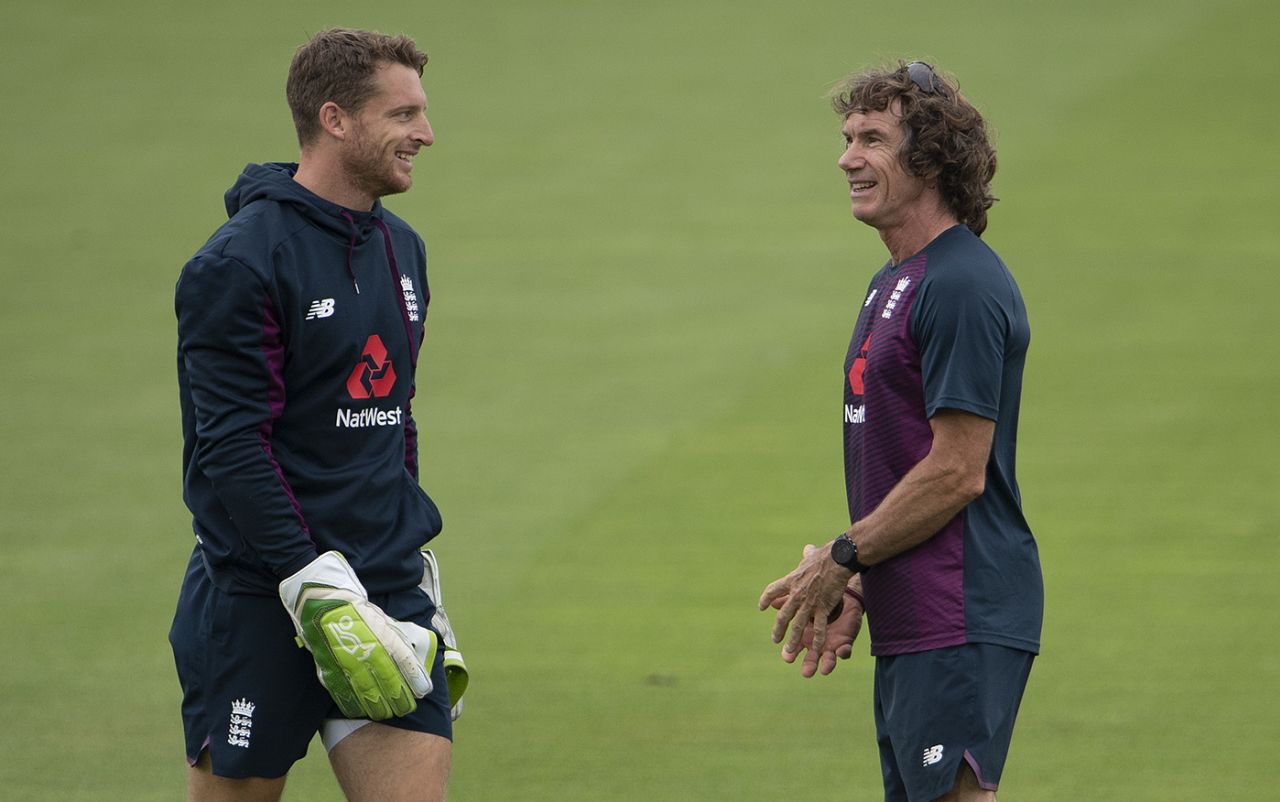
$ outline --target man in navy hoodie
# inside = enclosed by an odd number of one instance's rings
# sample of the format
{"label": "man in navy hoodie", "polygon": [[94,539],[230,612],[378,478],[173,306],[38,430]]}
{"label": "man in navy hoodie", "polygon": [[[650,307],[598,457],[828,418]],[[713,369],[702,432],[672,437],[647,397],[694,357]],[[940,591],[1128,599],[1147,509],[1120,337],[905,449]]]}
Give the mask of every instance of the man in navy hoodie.
{"label": "man in navy hoodie", "polygon": [[410,188],[416,155],[434,141],[420,78],[427,58],[408,37],[337,28],[318,34],[298,50],[288,71],[287,96],[301,145],[298,164],[250,164],[225,196],[229,219],[184,267],[176,289],[185,500],[192,513],[196,544],[183,584],[170,636],[181,683],[190,799],[279,799],[289,769],[320,731],[337,777],[349,799],[443,799],[451,760],[451,704],[432,600],[420,548],[441,530],[440,513],[418,483],[417,431],[410,407],[428,297],[424,243],[409,225],[382,207],[380,198]]}

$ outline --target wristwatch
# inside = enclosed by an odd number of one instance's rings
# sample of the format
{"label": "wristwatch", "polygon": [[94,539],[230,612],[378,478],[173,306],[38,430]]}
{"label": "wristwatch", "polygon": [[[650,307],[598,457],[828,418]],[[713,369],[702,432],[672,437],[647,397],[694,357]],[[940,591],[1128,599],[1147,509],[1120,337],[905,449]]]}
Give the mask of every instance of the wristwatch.
{"label": "wristwatch", "polygon": [[830,554],[833,561],[851,571],[858,573],[865,571],[868,567],[859,561],[857,544],[844,533],[834,540],[831,547]]}

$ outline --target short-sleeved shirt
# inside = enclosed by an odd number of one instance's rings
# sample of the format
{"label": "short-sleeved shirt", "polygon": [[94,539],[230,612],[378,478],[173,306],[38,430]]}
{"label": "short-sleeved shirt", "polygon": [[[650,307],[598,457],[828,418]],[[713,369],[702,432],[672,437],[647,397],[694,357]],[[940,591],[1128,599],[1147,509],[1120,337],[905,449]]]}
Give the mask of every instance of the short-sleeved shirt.
{"label": "short-sleeved shirt", "polygon": [[965,226],[955,226],[942,233],[919,253],[897,265],[886,264],[874,277],[856,323],[845,364],[843,429],[847,494],[851,523],[866,517],[932,448],[930,418],[943,408],[964,411],[996,422],[984,492],[925,542],[871,567],[863,575],[872,655],[895,655],[982,641],[1038,653],[1043,610],[1043,588],[1037,546],[1023,513],[1015,471],[1016,440],[1023,370],[1031,332],[1020,290],[1000,258]]}

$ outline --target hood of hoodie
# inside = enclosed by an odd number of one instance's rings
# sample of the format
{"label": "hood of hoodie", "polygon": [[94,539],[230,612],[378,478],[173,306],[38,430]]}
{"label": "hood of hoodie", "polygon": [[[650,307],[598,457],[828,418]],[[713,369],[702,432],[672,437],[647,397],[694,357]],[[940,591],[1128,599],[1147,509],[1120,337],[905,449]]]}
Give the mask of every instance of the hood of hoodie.
{"label": "hood of hoodie", "polygon": [[376,200],[371,211],[361,211],[347,208],[321,198],[293,179],[299,167],[297,163],[273,163],[257,164],[249,163],[223,197],[229,218],[235,217],[238,212],[260,199],[290,206],[316,227],[331,234],[346,244],[347,253],[346,268],[357,294],[360,289],[353,261],[354,250],[379,231],[386,243],[386,253],[392,268],[396,269],[388,229],[383,220],[383,207],[380,200]]}
{"label": "hood of hoodie", "polygon": [[223,198],[229,218],[256,200],[270,200],[291,205],[318,227],[331,232],[346,242],[349,238],[359,242],[371,237],[383,215],[382,201],[376,201],[372,210],[367,212],[347,208],[321,198],[294,180],[298,163],[278,163],[248,164]]}

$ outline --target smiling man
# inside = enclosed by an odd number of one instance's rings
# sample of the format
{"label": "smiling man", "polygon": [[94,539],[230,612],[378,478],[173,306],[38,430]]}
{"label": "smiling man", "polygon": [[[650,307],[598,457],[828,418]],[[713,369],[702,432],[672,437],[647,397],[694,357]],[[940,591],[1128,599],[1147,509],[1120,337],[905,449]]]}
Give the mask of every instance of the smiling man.
{"label": "smiling man", "polygon": [[920,61],[857,75],[836,92],[834,106],[843,119],[845,149],[837,162],[847,181],[853,216],[877,231],[890,255],[861,302],[843,369],[843,441],[850,526],[822,547],[807,546],[798,568],[766,587],[758,606],[778,608],[772,634],[790,663],[803,651],[802,674],[829,673],[850,653],[865,611],[875,666],[874,713],[887,801],[994,800],[1020,702],[1040,637],[1044,596],[1037,547],[1023,514],[1014,467],[1022,374],[1031,332],[1019,288],[999,257],[982,241],[996,161],[982,117],[951,82]]}
{"label": "smiling man", "polygon": [[421,77],[427,58],[408,37],[335,28],[318,34],[297,50],[285,89],[300,144],[299,163],[250,164],[225,196],[229,219],[184,267],[176,288],[179,384],[184,440],[184,491],[196,538],[170,634],[182,690],[190,800],[277,800],[289,770],[319,731],[340,784],[350,800],[443,800],[450,766],[454,702],[446,676],[444,647],[453,636],[438,607],[438,575],[424,575],[423,545],[441,531],[441,514],[418,483],[417,428],[410,408],[429,295],[424,244],[410,226],[381,206],[381,197],[410,189],[417,156],[434,142]]}

